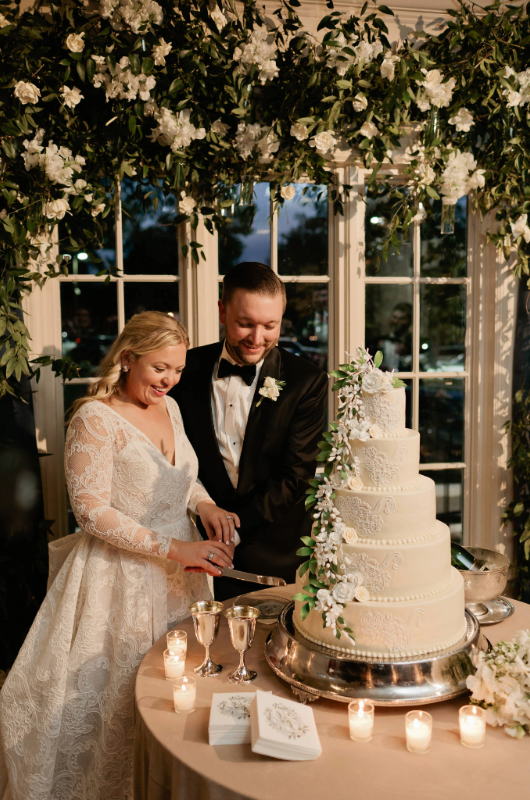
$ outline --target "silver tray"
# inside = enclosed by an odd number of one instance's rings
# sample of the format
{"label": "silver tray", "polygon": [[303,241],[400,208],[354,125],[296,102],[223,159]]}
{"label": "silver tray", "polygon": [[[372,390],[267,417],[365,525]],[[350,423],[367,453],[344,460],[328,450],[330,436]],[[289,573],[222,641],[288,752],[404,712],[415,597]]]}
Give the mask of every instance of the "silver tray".
{"label": "silver tray", "polygon": [[486,651],[491,645],[481,633],[479,624],[473,614],[466,610],[467,631],[462,640],[452,647],[426,658],[397,658],[393,660],[376,660],[361,657],[353,658],[310,642],[294,628],[292,617],[295,602],[290,602],[283,610],[275,628],[269,635],[265,644],[265,658],[277,676],[289,684],[294,694],[303,702],[312,702],[320,697],[346,703],[357,698],[366,698],[381,706],[415,706],[448,700],[466,692],[466,678],[475,671],[471,655],[478,650]]}

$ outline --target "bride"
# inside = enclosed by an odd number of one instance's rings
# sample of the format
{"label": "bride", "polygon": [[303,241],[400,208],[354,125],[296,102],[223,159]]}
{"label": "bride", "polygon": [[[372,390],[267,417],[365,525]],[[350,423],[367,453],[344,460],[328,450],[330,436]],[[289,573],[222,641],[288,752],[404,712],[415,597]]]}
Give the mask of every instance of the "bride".
{"label": "bride", "polygon": [[[134,315],[103,360],[99,379],[90,386],[87,395],[76,402],[66,437],[65,466],[70,501],[81,531],[51,545],[49,590],[0,694],[0,798],[22,800],[129,800],[133,797],[132,766],[134,723],[134,682],[140,661],[151,645],[175,623],[186,618],[191,602],[211,597],[206,574],[218,576],[231,563],[238,517],[217,507],[197,480],[198,461],[186,436],[177,404],[165,394],[180,380],[189,343],[185,330],[174,318],[156,311]],[[211,540],[203,542],[187,511],[198,513]]]}

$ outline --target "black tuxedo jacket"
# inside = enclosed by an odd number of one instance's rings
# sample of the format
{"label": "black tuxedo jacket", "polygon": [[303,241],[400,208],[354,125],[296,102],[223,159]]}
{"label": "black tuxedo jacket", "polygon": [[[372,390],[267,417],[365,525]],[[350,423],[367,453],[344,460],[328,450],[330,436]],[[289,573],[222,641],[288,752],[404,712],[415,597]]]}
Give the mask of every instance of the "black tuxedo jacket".
{"label": "black tuxedo jacket", "polygon": [[[317,445],[324,429],[328,378],[318,367],[277,347],[270,352],[263,363],[248,419],[240,461],[238,487],[234,489],[226,471],[215,434],[211,410],[211,391],[213,370],[222,350],[223,342],[192,349],[188,353],[186,367],[179,383],[170,393],[179,404],[187,435],[198,457],[200,479],[214,501],[223,508],[237,513],[241,521],[239,532],[242,541],[235,549],[234,568],[250,572],[282,577],[288,582],[294,582],[296,569],[303,559],[296,555],[301,536],[310,534],[311,516],[304,506],[308,479],[315,476]],[[258,408],[259,390],[267,376],[286,381],[276,402],[265,397]]]}

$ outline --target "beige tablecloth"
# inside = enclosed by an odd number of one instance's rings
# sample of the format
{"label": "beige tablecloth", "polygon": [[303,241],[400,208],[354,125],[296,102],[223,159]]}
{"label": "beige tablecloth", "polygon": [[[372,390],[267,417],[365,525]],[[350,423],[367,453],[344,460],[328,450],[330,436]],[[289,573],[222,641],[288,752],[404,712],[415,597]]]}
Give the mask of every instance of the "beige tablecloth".
{"label": "beige tablecloth", "polygon": [[[429,753],[420,756],[408,752],[405,745],[404,716],[408,709],[376,707],[374,734],[371,743],[354,743],[349,738],[347,704],[319,699],[313,706],[323,753],[316,761],[297,763],[277,760],[251,753],[250,745],[208,746],[208,724],[212,693],[234,690],[226,675],[237,666],[238,657],[230,642],[227,623],[222,619],[219,638],[212,648],[212,658],[225,668],[216,678],[198,679],[196,711],[188,715],[174,714],[171,683],[164,679],[163,660],[165,637],[157,642],[146,655],[140,667],[136,684],[137,722],[135,756],[135,783],[137,800],[290,800],[499,800],[530,797],[530,736],[515,741],[501,729],[488,727],[485,747],[471,751],[459,743],[458,710],[467,697],[428,706],[428,710],[434,716],[432,745]],[[288,686],[277,678],[264,659],[263,646],[268,631],[258,625],[255,643],[247,656],[247,665],[258,670],[258,678],[247,687],[271,690],[277,695],[294,699]],[[515,614],[503,623],[485,628],[485,633],[492,643],[511,638],[517,630],[530,627],[530,606],[514,601]],[[204,650],[196,643],[191,619],[177,626],[188,631],[187,673],[193,674],[193,667],[202,661]],[[292,587],[271,592],[290,596]]]}

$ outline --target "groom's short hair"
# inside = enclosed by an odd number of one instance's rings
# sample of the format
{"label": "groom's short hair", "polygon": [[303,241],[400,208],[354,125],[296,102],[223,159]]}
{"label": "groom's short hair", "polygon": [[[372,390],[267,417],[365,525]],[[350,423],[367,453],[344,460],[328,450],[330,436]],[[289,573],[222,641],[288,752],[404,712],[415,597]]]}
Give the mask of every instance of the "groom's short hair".
{"label": "groom's short hair", "polygon": [[242,262],[234,267],[224,276],[223,283],[222,301],[225,307],[231,300],[235,292],[239,289],[255,294],[271,296],[281,295],[283,302],[283,310],[286,306],[286,292],[284,284],[271,268],[259,262]]}

